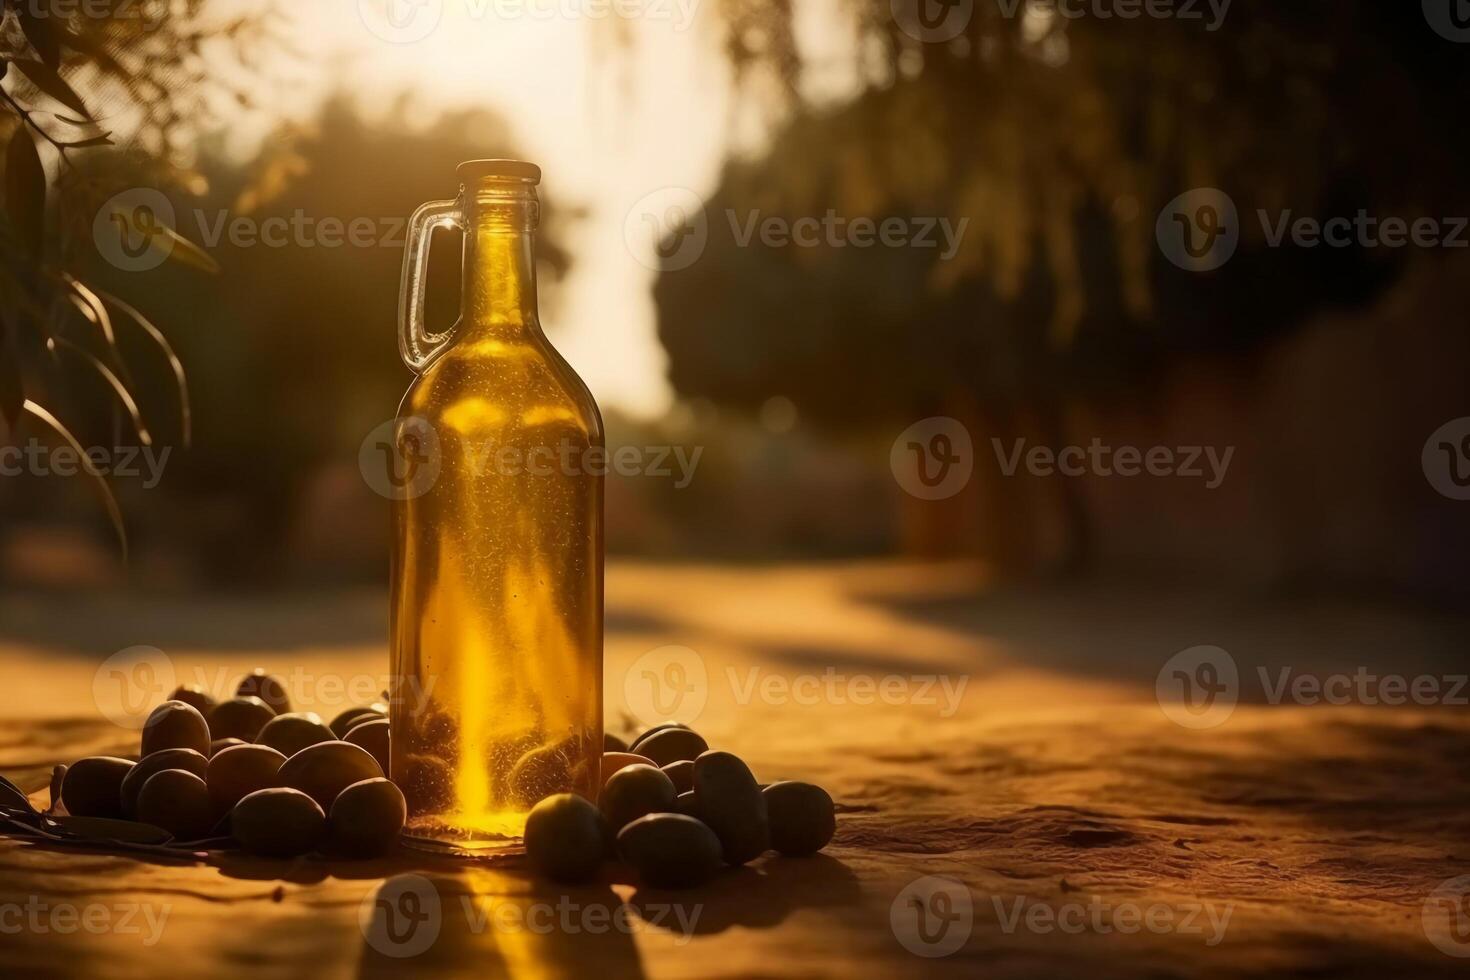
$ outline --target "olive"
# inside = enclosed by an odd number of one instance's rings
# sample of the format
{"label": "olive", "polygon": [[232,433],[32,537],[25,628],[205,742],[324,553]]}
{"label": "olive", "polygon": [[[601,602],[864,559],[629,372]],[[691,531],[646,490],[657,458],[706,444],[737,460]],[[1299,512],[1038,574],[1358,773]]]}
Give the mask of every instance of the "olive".
{"label": "olive", "polygon": [[383,777],[383,772],[371,755],[359,746],[343,741],[327,741],[308,746],[288,758],[279,771],[280,785],[300,790],[317,802],[323,811],[327,811],[338,794],[349,785],[367,779]]}
{"label": "olive", "polygon": [[767,786],[762,792],[767,808],[771,846],[780,853],[791,856],[801,856],[816,853],[831,840],[835,831],[835,810],[833,800],[825,790],[813,784],[796,781],[780,781]]}
{"label": "olive", "polygon": [[308,746],[336,739],[331,730],[314,712],[281,714],[270,720],[260,731],[255,739],[256,743],[274,748],[288,758]]}
{"label": "olive", "polygon": [[356,725],[344,736],[343,740],[367,750],[386,774],[389,770],[390,748],[390,723],[385,718],[365,721]]}
{"label": "olive", "polygon": [[729,752],[710,751],[702,754],[694,763],[694,788],[702,818],[721,841],[725,862],[741,866],[769,848],[769,835],[765,798],[747,764]]}
{"label": "olive", "polygon": [[209,755],[211,758],[215,755],[227,748],[240,745],[251,744],[242,739],[233,737],[227,737],[225,738],[216,738],[211,743]]}
{"label": "olive", "polygon": [[673,811],[677,794],[668,776],[654,766],[643,764],[634,764],[618,771],[605,784],[601,800],[601,807],[611,830],[615,833],[630,822],[648,814]]}
{"label": "olive", "polygon": [[650,886],[677,888],[701,884],[717,872],[721,864],[721,842],[710,828],[699,820],[682,814],[658,813],[645,816],[626,825],[617,836],[618,850],[627,862],[634,867],[644,882]]}
{"label": "olive", "polygon": [[653,726],[637,736],[629,746],[629,751],[637,752],[642,742],[651,737],[666,730],[675,729],[681,729],[688,730],[688,726],[677,722],[669,722]]}
{"label": "olive", "polygon": [[277,714],[286,713],[291,710],[290,700],[283,682],[274,676],[265,673],[263,669],[258,668],[240,681],[236,693],[236,697],[258,697]]}
{"label": "olive", "polygon": [[145,756],[164,749],[177,748],[193,749],[202,755],[208,753],[211,741],[210,729],[203,715],[194,707],[181,701],[164,701],[152,711],[145,722],[142,733],[141,754]]}
{"label": "olive", "polygon": [[351,784],[341,791],[331,805],[327,830],[328,843],[333,852],[353,857],[377,857],[391,850],[406,821],[407,811],[404,795],[398,787],[386,778],[376,777]]}
{"label": "olive", "polygon": [[206,835],[215,821],[214,810],[205,781],[191,772],[175,769],[165,769],[150,776],[143,785],[136,802],[136,820],[140,822],[163,828],[180,840],[196,840]]}
{"label": "olive", "polygon": [[143,786],[152,775],[165,770],[175,769],[187,771],[203,779],[207,773],[209,760],[200,753],[191,749],[167,749],[145,756],[127,772],[120,786],[120,796],[124,817],[131,817],[135,812],[137,800]]}
{"label": "olive", "polygon": [[705,739],[695,732],[681,728],[669,728],[654,734],[640,741],[638,748],[638,753],[652,759],[657,766],[666,766],[674,762],[686,760],[692,761],[709,748]]}
{"label": "olive", "polygon": [[690,817],[701,818],[696,794],[691,790],[679,794],[676,800],[676,812]]}
{"label": "olive", "polygon": [[326,819],[322,808],[309,796],[295,789],[278,787],[259,790],[249,794],[238,802],[231,813],[231,834],[244,849],[259,856],[278,857],[292,857],[309,852],[317,846],[325,831]]}
{"label": "olive", "polygon": [[680,794],[691,791],[693,787],[693,773],[694,765],[691,760],[681,760],[660,767],[675,785],[676,791]]}
{"label": "olive", "polygon": [[651,759],[637,754],[616,752],[605,752],[601,759],[601,776],[604,787],[611,776],[629,766],[639,764],[657,767]]}
{"label": "olive", "polygon": [[209,760],[206,778],[211,798],[219,814],[227,813],[242,797],[258,790],[279,785],[278,771],[287,759],[282,753],[268,746],[243,743],[223,750]]}
{"label": "olive", "polygon": [[209,715],[209,725],[215,738],[233,737],[252,742],[267,722],[275,717],[275,713],[263,700],[253,697],[239,697],[218,703]]}
{"label": "olive", "polygon": [[347,709],[338,714],[331,722],[330,727],[336,738],[345,738],[349,731],[359,724],[369,721],[387,718],[387,710],[385,705],[376,703],[368,706],[359,706]]}
{"label": "olive", "polygon": [[196,684],[188,684],[177,687],[167,700],[181,701],[192,706],[207,718],[211,710],[215,705],[215,700],[203,686]]}
{"label": "olive", "polygon": [[401,774],[395,764],[392,771],[394,780],[404,792],[410,814],[415,816],[442,811],[452,803],[454,774],[448,763],[434,756],[420,754],[407,756]]}
{"label": "olive", "polygon": [[565,744],[555,744],[534,749],[521,756],[512,768],[509,778],[513,796],[520,804],[529,806],[547,796],[567,790],[572,784],[571,765]]}
{"label": "olive", "polygon": [[626,741],[614,734],[605,732],[603,739],[603,752],[627,752],[629,747]]}
{"label": "olive", "polygon": [[124,779],[134,763],[126,759],[104,756],[82,758],[68,768],[62,782],[61,797],[68,813],[75,816],[122,818],[121,787]]}
{"label": "olive", "polygon": [[572,793],[557,793],[538,802],[528,815],[524,835],[524,842],[528,860],[535,869],[553,879],[566,882],[586,881],[596,873],[603,857],[607,833],[606,823],[598,807],[583,797]]}

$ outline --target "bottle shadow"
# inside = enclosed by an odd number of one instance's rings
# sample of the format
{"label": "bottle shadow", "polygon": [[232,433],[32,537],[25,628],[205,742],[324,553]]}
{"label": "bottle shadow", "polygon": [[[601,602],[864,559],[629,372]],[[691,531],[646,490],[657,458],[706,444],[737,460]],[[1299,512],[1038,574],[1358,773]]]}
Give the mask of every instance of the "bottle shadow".
{"label": "bottle shadow", "polygon": [[820,854],[793,859],[774,855],[752,865],[727,870],[700,888],[681,890],[657,889],[639,886],[628,900],[629,907],[651,925],[693,936],[716,934],[737,926],[754,929],[771,928],[783,922],[794,910],[813,908],[836,908],[857,905],[862,897],[859,881],[846,864],[831,856]]}

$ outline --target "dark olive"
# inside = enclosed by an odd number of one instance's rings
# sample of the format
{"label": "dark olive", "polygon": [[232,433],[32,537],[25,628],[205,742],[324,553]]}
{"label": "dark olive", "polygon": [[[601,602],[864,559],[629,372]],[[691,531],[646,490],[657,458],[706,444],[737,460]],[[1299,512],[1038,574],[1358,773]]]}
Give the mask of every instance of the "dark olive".
{"label": "dark olive", "polygon": [[231,813],[231,834],[244,849],[258,855],[272,857],[292,857],[313,851],[325,833],[326,818],[322,809],[310,796],[292,788],[268,788],[251,793],[238,802]]}
{"label": "dark olive", "polygon": [[263,669],[258,668],[239,682],[236,693],[237,697],[258,697],[277,714],[288,713],[291,709],[290,700],[284,683],[272,675],[265,673]]}
{"label": "dark olive", "polygon": [[529,806],[550,795],[567,790],[572,784],[571,762],[566,745],[554,744],[537,748],[522,755],[513,766],[509,778],[512,793],[516,801],[522,805]]}
{"label": "dark olive", "polygon": [[257,790],[279,786],[279,769],[287,759],[282,753],[268,746],[243,743],[223,750],[209,760],[206,778],[211,798],[218,814],[226,813],[243,797]]}
{"label": "dark olive", "polygon": [[367,779],[383,777],[383,772],[370,754],[359,746],[342,741],[327,741],[308,746],[288,758],[279,771],[280,784],[305,792],[325,811],[329,810],[337,795],[349,785]]}
{"label": "dark olive", "polygon": [[342,739],[357,725],[372,720],[387,719],[387,710],[385,705],[375,704],[367,706],[359,706],[347,709],[338,714],[331,722],[330,727],[336,737]]}
{"label": "dark olive", "polygon": [[145,756],[164,749],[177,748],[193,749],[203,755],[209,752],[211,737],[210,729],[203,715],[194,707],[181,701],[165,701],[152,711],[145,722],[142,732],[141,754]]}
{"label": "dark olive", "polygon": [[410,815],[415,816],[443,811],[453,800],[454,772],[447,762],[432,755],[409,755],[404,761],[401,773],[396,762],[392,771],[392,778],[404,792]]}
{"label": "dark olive", "polygon": [[167,768],[150,776],[143,785],[136,802],[136,818],[139,822],[163,828],[182,841],[196,840],[206,835],[216,820],[206,781],[191,772]]}
{"label": "dark olive", "polygon": [[751,771],[741,759],[728,752],[710,751],[701,755],[694,763],[694,787],[702,819],[709,825],[721,842],[725,862],[734,865],[745,864],[769,848],[769,834],[765,799]]}
{"label": "dark olive", "polygon": [[169,700],[181,701],[190,705],[200,712],[204,717],[208,718],[210,712],[216,703],[214,698],[203,686],[196,684],[181,685],[169,696]]}
{"label": "dark olive", "polygon": [[571,882],[585,881],[595,875],[601,862],[607,837],[607,828],[602,814],[595,804],[576,794],[560,793],[542,799],[531,811],[527,819],[524,836],[527,857],[532,866],[541,873],[558,881]]}
{"label": "dark olive", "polygon": [[204,779],[208,769],[208,759],[198,752],[191,749],[167,749],[145,756],[127,772],[120,786],[120,797],[124,816],[131,818],[135,812],[137,800],[143,786],[151,776],[161,771],[173,769],[184,770]]}
{"label": "dark olive", "polygon": [[694,764],[692,760],[681,760],[660,767],[665,774],[669,776],[675,787],[677,792],[681,794],[693,790],[693,778]]}
{"label": "dark olive", "polygon": [[619,771],[629,766],[639,764],[652,766],[656,767],[651,759],[637,754],[620,752],[606,752],[601,756],[600,767],[602,785],[605,786],[608,780]]}
{"label": "dark olive", "polygon": [[393,847],[406,821],[407,812],[404,794],[387,778],[377,777],[353,783],[341,791],[331,805],[327,830],[327,842],[333,853],[354,857],[375,857],[388,853]]}
{"label": "dark olive", "polygon": [[654,887],[680,888],[701,884],[717,872],[721,864],[721,843],[712,830],[699,820],[681,814],[659,813],[645,816],[626,825],[617,836],[619,853],[638,873],[643,882]]}
{"label": "dark olive", "polygon": [[603,740],[603,752],[627,752],[629,747],[626,741],[614,734],[605,732]]}
{"label": "dark olive", "polygon": [[243,739],[232,737],[225,738],[216,738],[211,743],[209,755],[211,758],[215,755],[227,748],[239,745],[250,744]]}
{"label": "dark olive", "polygon": [[336,739],[331,730],[315,712],[281,714],[270,720],[260,731],[255,740],[257,744],[266,745],[277,750],[288,758],[308,746]]}
{"label": "dark olive", "polygon": [[696,794],[691,790],[679,794],[676,800],[676,812],[690,817],[699,818],[700,814]]}
{"label": "dark olive", "polygon": [[615,833],[630,822],[651,813],[673,811],[677,793],[668,776],[655,767],[643,764],[635,764],[617,771],[605,784],[601,800],[601,808],[611,830]]}
{"label": "dark olive", "polygon": [[835,832],[835,810],[833,800],[825,790],[813,784],[796,781],[780,781],[767,786],[763,792],[767,807],[771,846],[782,854],[793,856],[813,854],[829,843]]}
{"label": "dark olive", "polygon": [[709,748],[705,739],[695,732],[681,728],[669,728],[654,734],[640,741],[637,752],[651,759],[660,767],[679,761],[687,760],[692,761]]}
{"label": "dark olive", "polygon": [[121,786],[126,776],[135,764],[129,760],[115,757],[97,756],[80,759],[68,768],[62,782],[61,797],[68,813],[74,816],[121,818],[123,814],[121,795]]}
{"label": "dark olive", "polygon": [[390,756],[390,724],[387,719],[366,720],[353,726],[343,739],[366,750],[372,755],[384,772],[388,772]]}
{"label": "dark olive", "polygon": [[681,729],[688,730],[688,726],[677,722],[669,722],[653,726],[640,734],[629,744],[628,751],[639,752],[639,746],[647,739],[666,730],[675,729]]}
{"label": "dark olive", "polygon": [[215,738],[233,737],[252,742],[262,729],[275,715],[275,711],[257,697],[238,697],[220,703],[213,709],[209,717],[210,730]]}

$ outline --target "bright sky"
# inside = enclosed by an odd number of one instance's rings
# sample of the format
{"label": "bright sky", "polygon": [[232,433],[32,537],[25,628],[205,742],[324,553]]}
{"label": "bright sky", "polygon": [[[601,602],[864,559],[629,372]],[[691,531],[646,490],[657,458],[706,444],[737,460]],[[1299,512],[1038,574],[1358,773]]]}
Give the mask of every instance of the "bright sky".
{"label": "bright sky", "polygon": [[[308,114],[325,92],[346,87],[370,106],[410,89],[422,94],[425,113],[467,105],[489,106],[510,120],[518,146],[543,169],[543,186],[559,200],[587,208],[587,218],[575,224],[567,241],[576,261],[547,331],[603,405],[646,416],[661,413],[672,403],[649,290],[655,274],[625,244],[624,221],[645,196],[669,187],[686,188],[703,197],[714,188],[722,159],[732,143],[730,74],[721,47],[714,0],[315,0],[288,4],[292,35],[311,51],[309,59],[283,67],[290,77],[283,113]],[[815,55],[843,44],[833,28],[831,0],[821,0],[801,16]],[[615,43],[615,8],[636,13],[626,20],[630,46],[620,50]],[[255,6],[261,0],[226,0],[230,5]]]}

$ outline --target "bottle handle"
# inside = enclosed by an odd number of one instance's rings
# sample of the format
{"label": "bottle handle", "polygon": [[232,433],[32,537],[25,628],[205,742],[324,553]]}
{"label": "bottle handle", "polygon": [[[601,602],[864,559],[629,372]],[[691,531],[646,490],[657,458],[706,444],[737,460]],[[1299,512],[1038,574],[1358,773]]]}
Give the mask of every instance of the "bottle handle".
{"label": "bottle handle", "polygon": [[426,297],[426,281],[431,237],[434,230],[445,227],[464,228],[458,202],[450,200],[425,203],[415,211],[409,221],[400,289],[399,328],[399,348],[402,359],[416,373],[421,373],[453,337],[454,327],[437,334],[429,331],[425,319]]}

